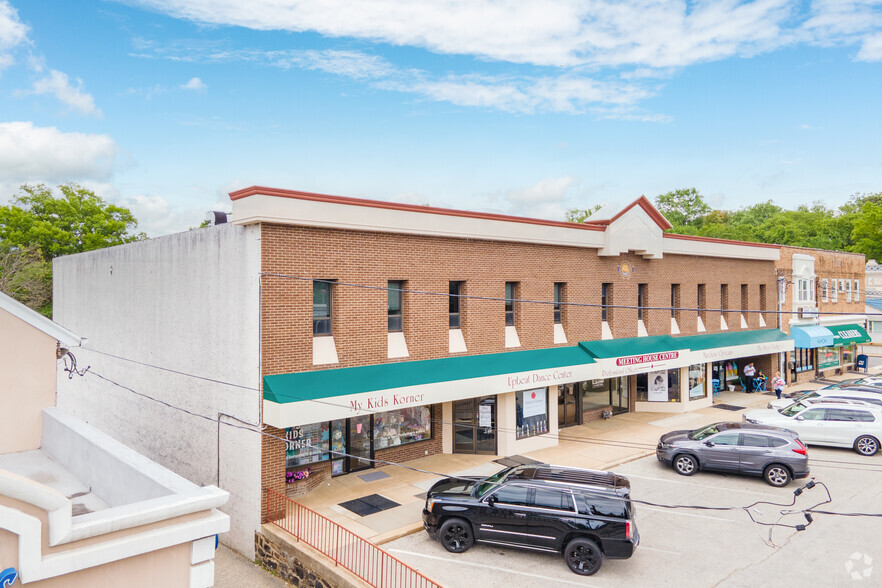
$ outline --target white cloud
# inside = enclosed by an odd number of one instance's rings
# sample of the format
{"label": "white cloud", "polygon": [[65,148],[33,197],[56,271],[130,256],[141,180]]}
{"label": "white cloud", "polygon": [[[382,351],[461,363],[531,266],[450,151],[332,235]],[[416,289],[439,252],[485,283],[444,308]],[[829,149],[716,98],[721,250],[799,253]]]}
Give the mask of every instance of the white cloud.
{"label": "white cloud", "polygon": [[28,41],[28,27],[21,22],[15,9],[5,0],[0,0],[0,71],[14,63],[14,58],[12,54],[12,50]]}
{"label": "white cloud", "polygon": [[180,85],[180,89],[187,90],[198,91],[205,90],[208,86],[198,77],[194,77],[184,84]]}
{"label": "white cloud", "polygon": [[862,46],[855,58],[859,61],[865,61],[869,62],[878,61],[882,61],[882,33],[878,33],[873,35],[869,35],[863,38]]}
{"label": "white cloud", "polygon": [[224,201],[208,203],[203,207],[183,207],[170,203],[164,196],[140,194],[115,199],[116,203],[129,209],[138,221],[138,230],[144,232],[150,237],[185,231],[190,228],[197,227],[204,221],[209,210],[230,211],[231,205],[228,198]]}
{"label": "white cloud", "polygon": [[786,42],[781,31],[791,13],[790,0],[723,1],[690,3],[659,0],[601,0],[597,1],[547,0],[543,2],[484,0],[325,0],[295,0],[283,3],[273,0],[253,0],[245,4],[236,0],[133,0],[165,14],[207,24],[240,26],[257,30],[313,31],[331,37],[346,37],[424,48],[440,54],[463,54],[501,61],[553,66],[638,64],[656,67],[680,66],[734,55],[750,53]]}
{"label": "white cloud", "polygon": [[527,204],[533,204],[555,202],[560,202],[566,198],[570,189],[580,184],[582,180],[573,176],[563,176],[556,178],[550,178],[544,179],[529,187],[509,190],[505,195],[506,199],[514,203]]}
{"label": "white cloud", "polygon": [[96,109],[93,97],[89,94],[82,91],[82,80],[77,79],[76,87],[72,86],[68,77],[65,73],[55,70],[50,70],[49,75],[36,81],[31,92],[35,94],[50,94],[80,113],[86,115],[92,114],[101,117],[101,109]]}
{"label": "white cloud", "polygon": [[30,122],[0,122],[0,181],[17,184],[38,182],[57,183],[87,179],[101,180],[110,177],[119,148],[113,139],[106,135],[78,133],[65,133],[54,127],[36,127]]}

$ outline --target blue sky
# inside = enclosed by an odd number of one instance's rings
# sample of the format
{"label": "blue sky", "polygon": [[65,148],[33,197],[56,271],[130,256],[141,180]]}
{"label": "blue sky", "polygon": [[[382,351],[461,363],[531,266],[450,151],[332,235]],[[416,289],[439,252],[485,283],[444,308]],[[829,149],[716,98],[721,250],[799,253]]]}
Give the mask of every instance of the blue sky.
{"label": "blue sky", "polygon": [[130,207],[150,236],[198,225],[208,209],[231,209],[228,192],[255,184],[349,196],[561,219],[567,209],[599,203],[616,206],[681,187],[697,187],[714,207],[731,209],[768,200],[788,208],[818,200],[837,208],[853,193],[882,191],[882,0],[793,2],[782,0],[692,2],[545,0],[541,2],[506,0],[325,0],[321,1],[241,0],[0,0],[0,203],[11,199],[20,184],[80,182],[109,200]]}

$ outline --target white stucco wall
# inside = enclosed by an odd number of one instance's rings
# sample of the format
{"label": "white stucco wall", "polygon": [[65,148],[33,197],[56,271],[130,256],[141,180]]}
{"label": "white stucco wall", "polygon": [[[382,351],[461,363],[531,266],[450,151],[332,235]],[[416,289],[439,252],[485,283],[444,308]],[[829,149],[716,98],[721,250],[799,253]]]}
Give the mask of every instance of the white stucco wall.
{"label": "white stucco wall", "polygon": [[[230,492],[231,498],[223,510],[231,516],[231,530],[222,540],[248,557],[253,557],[253,535],[260,525],[260,435],[216,423],[221,412],[253,424],[260,423],[259,366],[259,302],[260,228],[225,224],[54,260],[54,320],[86,338],[85,345],[73,351],[80,368],[90,367],[86,376],[69,379],[66,373],[58,374],[58,406],[200,486],[214,484]],[[99,374],[135,391],[209,418],[205,419],[162,405],[98,378]],[[226,385],[114,358],[108,354],[233,385]],[[224,422],[237,422],[229,417],[221,417]]]}

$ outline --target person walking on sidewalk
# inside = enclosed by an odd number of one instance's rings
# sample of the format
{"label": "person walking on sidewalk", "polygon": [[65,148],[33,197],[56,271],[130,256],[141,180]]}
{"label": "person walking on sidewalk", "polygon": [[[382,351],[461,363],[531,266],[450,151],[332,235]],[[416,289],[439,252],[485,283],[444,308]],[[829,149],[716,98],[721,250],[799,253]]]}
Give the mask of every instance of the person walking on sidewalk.
{"label": "person walking on sidewalk", "polygon": [[772,386],[775,392],[778,399],[781,399],[782,395],[783,389],[786,384],[785,380],[781,377],[780,372],[776,371],[773,379],[772,380]]}

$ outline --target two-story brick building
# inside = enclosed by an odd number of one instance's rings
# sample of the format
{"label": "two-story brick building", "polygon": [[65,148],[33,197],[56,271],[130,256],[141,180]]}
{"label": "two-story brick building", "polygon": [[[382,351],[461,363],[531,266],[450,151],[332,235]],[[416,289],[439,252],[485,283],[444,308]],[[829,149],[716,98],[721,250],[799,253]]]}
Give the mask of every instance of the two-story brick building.
{"label": "two-story brick building", "polygon": [[865,256],[861,254],[785,246],[781,248],[781,257],[777,264],[779,278],[782,330],[791,334],[795,342],[795,350],[786,357],[786,369],[789,373],[788,381],[804,382],[824,374],[839,373],[854,366],[858,345],[869,342],[870,337],[866,330],[866,317],[861,289],[866,287]]}
{"label": "two-story brick building", "polygon": [[59,403],[195,481],[222,483],[230,492],[231,544],[247,555],[260,523],[261,489],[306,491],[329,477],[436,453],[516,454],[554,445],[560,428],[627,411],[681,412],[712,405],[714,388],[752,386],[742,371],[748,361],[769,374],[794,342],[777,327],[776,268],[781,259],[781,247],[665,234],[670,225],[644,197],[614,215],[577,224],[253,187],[232,194],[232,223],[55,260],[55,319],[90,338],[80,362],[130,388],[211,419],[214,423],[121,390],[102,380],[76,379],[60,383]]}

